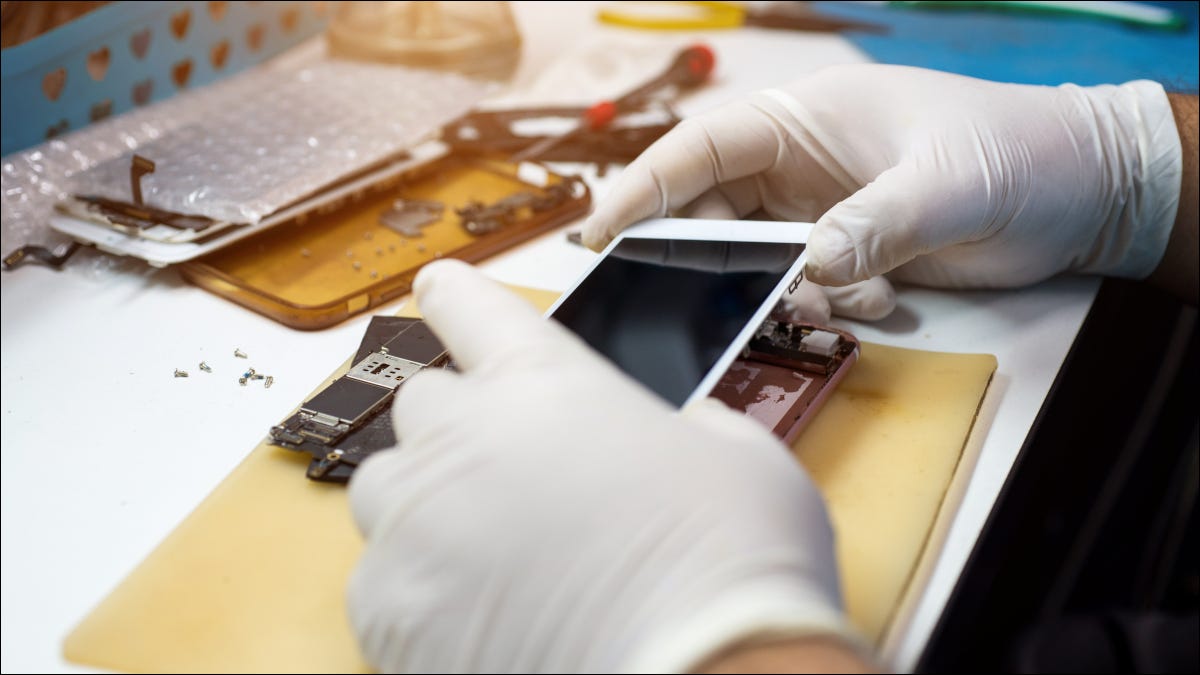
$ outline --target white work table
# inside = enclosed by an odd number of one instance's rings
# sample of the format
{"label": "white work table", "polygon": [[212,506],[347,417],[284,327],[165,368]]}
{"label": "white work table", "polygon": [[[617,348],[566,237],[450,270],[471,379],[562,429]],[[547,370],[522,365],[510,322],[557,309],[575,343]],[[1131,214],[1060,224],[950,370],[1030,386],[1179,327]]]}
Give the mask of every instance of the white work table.
{"label": "white work table", "polygon": [[[83,671],[60,657],[63,637],[173,529],[285,415],[356,349],[370,314],[319,332],[296,331],[182,282],[176,272],[129,264],[106,270],[88,250],[59,272],[32,265],[0,275],[2,295],[2,591],[2,671]],[[883,652],[892,668],[911,669],[937,621],[1003,483],[1096,294],[1097,279],[1059,278],[1019,292],[954,292],[899,288],[897,313],[877,324],[841,322],[863,340],[913,348],[994,354],[1000,363],[979,418],[985,430],[973,471],[966,465],[952,491],[961,504],[941,521],[927,578],[917,578],[918,592],[890,634]],[[667,61],[674,48],[700,38],[713,46],[719,60],[714,83],[678,106],[687,115],[830,64],[869,60],[838,36],[748,30],[660,36],[599,28],[588,4],[515,3],[526,48],[515,92],[556,89],[552,67],[568,78],[562,59],[602,54],[614,40]],[[560,229],[483,263],[488,274],[507,283],[562,290],[582,272],[594,254],[566,242]],[[236,376],[248,365],[275,376],[274,387],[238,386]],[[603,181],[590,181],[601,200],[615,170]],[[395,313],[403,299],[374,312]],[[250,355],[248,361],[232,357],[235,346]],[[199,361],[208,361],[215,373],[199,372]],[[175,367],[189,371],[190,378],[173,378]],[[5,254],[22,242],[3,241]]]}

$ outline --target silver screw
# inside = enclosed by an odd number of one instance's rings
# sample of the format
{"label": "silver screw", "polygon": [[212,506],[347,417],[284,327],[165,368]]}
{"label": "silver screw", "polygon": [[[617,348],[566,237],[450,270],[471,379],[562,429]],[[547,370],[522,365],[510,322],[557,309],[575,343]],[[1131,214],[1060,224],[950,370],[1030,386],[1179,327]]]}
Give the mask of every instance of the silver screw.
{"label": "silver screw", "polygon": [[235,347],[234,356],[238,358],[247,359],[248,355]]}
{"label": "silver screw", "polygon": [[189,376],[187,372],[179,369],[174,369],[174,377],[178,378],[183,377],[185,378]]}
{"label": "silver screw", "polygon": [[200,370],[209,373],[213,372],[210,366],[206,362],[202,361],[199,365]]}
{"label": "silver screw", "polygon": [[274,381],[274,377],[269,375],[265,377],[264,388],[270,388]]}

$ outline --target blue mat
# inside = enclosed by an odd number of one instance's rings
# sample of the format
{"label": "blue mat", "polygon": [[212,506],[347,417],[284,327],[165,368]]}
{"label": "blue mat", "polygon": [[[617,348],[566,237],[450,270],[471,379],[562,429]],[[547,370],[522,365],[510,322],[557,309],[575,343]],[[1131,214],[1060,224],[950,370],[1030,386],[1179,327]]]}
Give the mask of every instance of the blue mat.
{"label": "blue mat", "polygon": [[1148,3],[1167,6],[1188,21],[1185,30],[1171,31],[1144,28],[1088,17],[972,9],[928,9],[825,1],[813,3],[816,11],[845,18],[884,24],[892,29],[886,36],[847,32],[846,37],[878,62],[918,66],[993,80],[1020,83],[1055,85],[1068,82],[1084,85],[1125,82],[1136,79],[1155,79],[1171,91],[1196,93],[1200,82],[1198,71],[1200,2]]}

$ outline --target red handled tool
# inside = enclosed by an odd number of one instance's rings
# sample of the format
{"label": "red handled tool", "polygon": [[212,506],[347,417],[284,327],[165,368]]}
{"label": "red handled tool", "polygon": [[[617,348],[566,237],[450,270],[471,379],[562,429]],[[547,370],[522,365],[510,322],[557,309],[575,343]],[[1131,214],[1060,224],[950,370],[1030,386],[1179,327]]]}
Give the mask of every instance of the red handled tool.
{"label": "red handled tool", "polygon": [[635,89],[612,101],[602,101],[587,108],[579,125],[574,129],[560,136],[548,138],[526,148],[512,157],[512,161],[517,162],[534,159],[542,155],[548,150],[582,132],[599,130],[608,126],[619,115],[642,108],[664,89],[671,87],[681,90],[699,85],[707,81],[715,66],[715,55],[707,45],[697,44],[682,50],[663,73]]}

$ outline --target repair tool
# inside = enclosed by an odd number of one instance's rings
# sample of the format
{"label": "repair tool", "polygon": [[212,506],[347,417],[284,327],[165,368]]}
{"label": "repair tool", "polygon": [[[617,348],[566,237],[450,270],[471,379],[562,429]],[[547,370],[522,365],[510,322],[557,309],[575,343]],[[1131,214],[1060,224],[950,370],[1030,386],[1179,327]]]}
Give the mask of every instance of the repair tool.
{"label": "repair tool", "polygon": [[694,87],[705,82],[713,71],[715,57],[712,49],[702,43],[688,47],[681,51],[663,73],[615,100],[596,103],[585,110],[579,124],[572,130],[562,135],[548,138],[529,147],[513,156],[512,161],[517,162],[529,160],[542,156],[550,149],[583,133],[603,129],[609,126],[617,116],[644,107],[665,89],[672,87],[678,90]]}

